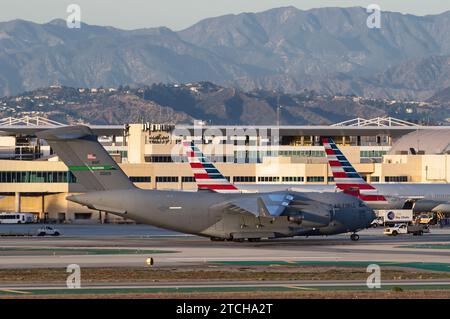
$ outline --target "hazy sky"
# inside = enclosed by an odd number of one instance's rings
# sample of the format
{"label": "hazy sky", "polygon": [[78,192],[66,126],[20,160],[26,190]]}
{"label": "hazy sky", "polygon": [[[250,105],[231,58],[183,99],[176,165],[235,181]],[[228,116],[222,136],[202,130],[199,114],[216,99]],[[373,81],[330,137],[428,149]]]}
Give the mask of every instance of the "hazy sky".
{"label": "hazy sky", "polygon": [[342,7],[357,6],[365,7],[373,3],[380,5],[382,10],[399,12],[420,15],[435,14],[450,10],[450,0],[377,0],[361,1],[357,0],[349,1],[324,0],[201,0],[92,0],[0,0],[0,21],[6,21],[16,19],[24,19],[41,23],[50,21],[55,18],[67,18],[66,7],[72,3],[80,5],[82,12],[81,21],[90,24],[115,26],[119,28],[130,29],[147,27],[166,26],[176,30],[185,28],[204,18],[233,13],[264,11],[271,8],[291,5],[303,10],[312,8],[328,6],[338,6]]}

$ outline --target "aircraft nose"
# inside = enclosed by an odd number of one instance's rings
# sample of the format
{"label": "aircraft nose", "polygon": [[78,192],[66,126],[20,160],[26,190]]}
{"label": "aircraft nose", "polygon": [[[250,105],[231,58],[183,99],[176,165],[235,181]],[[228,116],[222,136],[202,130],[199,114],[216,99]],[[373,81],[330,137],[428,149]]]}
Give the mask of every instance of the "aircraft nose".
{"label": "aircraft nose", "polygon": [[366,215],[367,227],[370,227],[371,224],[377,217],[373,209],[368,208],[366,212]]}

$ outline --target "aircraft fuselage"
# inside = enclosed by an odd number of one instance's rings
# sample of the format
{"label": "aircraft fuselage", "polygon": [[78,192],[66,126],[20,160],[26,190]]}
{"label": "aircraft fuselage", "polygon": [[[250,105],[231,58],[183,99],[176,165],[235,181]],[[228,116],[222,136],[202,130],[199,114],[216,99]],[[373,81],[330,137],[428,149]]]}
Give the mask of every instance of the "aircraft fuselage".
{"label": "aircraft fuselage", "polygon": [[[287,237],[305,235],[330,235],[348,232],[354,232],[367,227],[375,217],[373,210],[355,197],[340,193],[331,194],[288,192],[275,192],[263,194],[230,194],[206,192],[163,191],[135,189],[90,192],[85,194],[68,196],[67,199],[96,210],[108,212],[144,223],[180,232],[204,236],[226,239]],[[253,214],[238,212],[234,210],[232,203],[236,202],[250,211],[258,211],[257,204],[257,199],[263,197],[267,202],[272,197],[281,196],[287,193],[293,197],[295,206],[289,206],[280,216],[260,216]]]}

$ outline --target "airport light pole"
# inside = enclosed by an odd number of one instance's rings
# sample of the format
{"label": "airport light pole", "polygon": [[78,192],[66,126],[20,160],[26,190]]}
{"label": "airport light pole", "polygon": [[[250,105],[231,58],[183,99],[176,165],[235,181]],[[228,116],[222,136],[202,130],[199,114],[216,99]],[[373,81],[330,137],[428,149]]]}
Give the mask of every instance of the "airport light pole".
{"label": "airport light pole", "polygon": [[280,126],[281,121],[281,117],[280,116],[281,110],[283,106],[278,104],[277,105],[277,126]]}
{"label": "airport light pole", "polygon": [[276,106],[277,110],[277,126],[281,125],[280,124],[280,117],[279,106],[280,108],[279,99],[279,94],[280,93],[276,92],[277,96],[277,102]]}

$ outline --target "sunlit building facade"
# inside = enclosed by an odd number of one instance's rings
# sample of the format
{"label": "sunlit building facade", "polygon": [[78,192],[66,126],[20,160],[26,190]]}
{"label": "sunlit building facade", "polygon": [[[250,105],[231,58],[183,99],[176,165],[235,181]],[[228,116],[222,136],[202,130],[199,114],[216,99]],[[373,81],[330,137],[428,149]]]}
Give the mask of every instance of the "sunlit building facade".
{"label": "sunlit building facade", "polygon": [[[90,126],[100,141],[129,177],[139,187],[149,189],[172,189],[195,190],[196,186],[191,169],[187,163],[180,141],[191,140],[209,157],[230,181],[240,185],[277,184],[295,185],[332,184],[333,180],[320,140],[320,136],[332,136],[355,167],[368,182],[395,183],[448,183],[450,179],[450,159],[448,153],[450,141],[450,129],[445,127],[425,127],[390,118],[369,120],[357,119],[330,126],[212,126],[199,122],[192,125],[179,125],[144,123],[109,126]],[[0,212],[32,212],[41,220],[81,223],[104,222],[126,222],[120,218],[88,209],[65,199],[68,194],[83,192],[83,187],[45,142],[36,138],[35,133],[40,130],[49,129],[63,125],[37,118],[19,119],[8,118],[0,122]]]}

